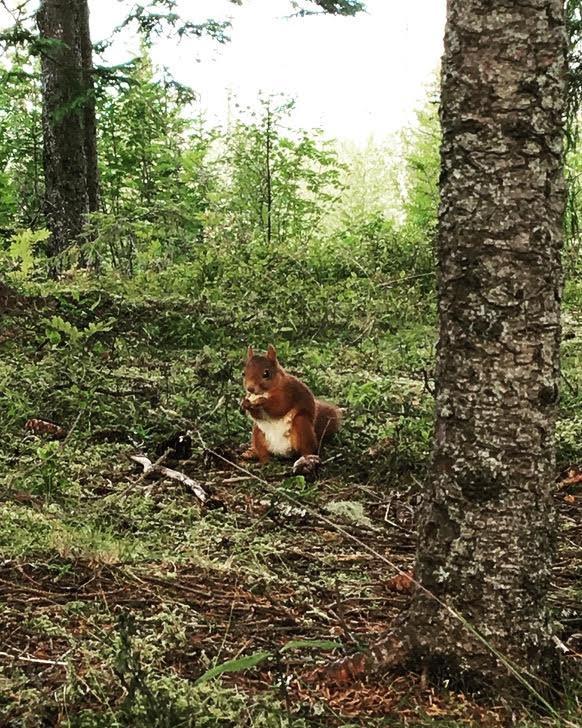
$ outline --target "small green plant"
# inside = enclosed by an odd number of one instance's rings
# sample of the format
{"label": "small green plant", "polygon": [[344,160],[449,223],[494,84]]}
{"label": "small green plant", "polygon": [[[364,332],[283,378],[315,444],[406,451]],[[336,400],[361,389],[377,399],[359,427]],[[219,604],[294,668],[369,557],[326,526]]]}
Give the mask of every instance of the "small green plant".
{"label": "small green plant", "polygon": [[280,660],[282,656],[289,652],[308,649],[313,650],[328,651],[341,648],[341,643],[329,640],[292,640],[283,645],[279,650],[273,651],[261,651],[242,657],[227,661],[208,670],[197,680],[196,685],[200,685],[218,676],[229,673],[238,673],[253,668],[270,659]]}
{"label": "small green plant", "polygon": [[115,322],[115,318],[110,318],[104,321],[93,322],[83,329],[79,328],[70,322],[65,320],[60,316],[55,315],[46,321],[45,334],[50,343],[54,345],[62,344],[66,345],[69,344],[73,346],[85,344],[93,337],[99,334],[111,331],[112,327]]}
{"label": "small green plant", "polygon": [[35,250],[37,245],[50,237],[50,232],[45,229],[35,231],[30,229],[26,229],[14,234],[10,239],[10,245],[7,252],[7,256],[12,262],[14,266],[13,276],[25,278],[34,268],[36,263]]}
{"label": "small green plant", "polygon": [[317,483],[307,481],[303,475],[288,477],[281,483],[278,489],[281,493],[290,495],[295,500],[299,500],[306,503],[313,502],[318,494],[318,488]]}
{"label": "small green plant", "polygon": [[67,482],[62,472],[63,462],[60,456],[62,452],[61,443],[54,441],[39,444],[36,452],[38,459],[38,473],[37,484],[35,489],[49,498],[59,493]]}

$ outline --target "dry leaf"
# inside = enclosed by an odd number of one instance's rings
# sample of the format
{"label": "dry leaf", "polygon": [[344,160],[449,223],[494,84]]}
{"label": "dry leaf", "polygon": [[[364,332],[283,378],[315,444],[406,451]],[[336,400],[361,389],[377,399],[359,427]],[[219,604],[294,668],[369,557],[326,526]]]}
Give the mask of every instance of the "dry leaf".
{"label": "dry leaf", "polygon": [[66,436],[66,432],[63,428],[56,424],[48,421],[33,418],[26,421],[24,429],[32,432],[35,434],[49,435],[55,439],[62,439]]}
{"label": "dry leaf", "polygon": [[393,591],[404,593],[409,593],[414,590],[413,573],[411,572],[406,572],[404,573],[400,573],[391,578],[386,584],[387,588]]}
{"label": "dry leaf", "polygon": [[394,439],[390,437],[384,438],[368,449],[368,454],[371,458],[375,458],[380,457],[388,452],[393,448],[394,444]]}
{"label": "dry leaf", "polygon": [[577,484],[582,482],[582,471],[573,468],[569,469],[564,479],[560,481],[560,485],[563,486]]}
{"label": "dry leaf", "polygon": [[352,683],[356,679],[365,675],[368,667],[366,656],[362,654],[356,654],[337,661],[325,669],[326,682],[338,685],[346,685]]}

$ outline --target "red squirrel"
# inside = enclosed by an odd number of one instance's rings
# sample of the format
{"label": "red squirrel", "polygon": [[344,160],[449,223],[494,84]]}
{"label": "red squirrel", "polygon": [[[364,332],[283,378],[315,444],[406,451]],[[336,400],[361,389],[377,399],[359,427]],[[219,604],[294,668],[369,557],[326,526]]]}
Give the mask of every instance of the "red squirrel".
{"label": "red squirrel", "polygon": [[266,462],[271,454],[282,456],[300,455],[293,467],[294,473],[312,473],[320,465],[319,450],[323,440],[339,430],[341,412],[336,406],[317,400],[307,385],[285,371],[278,361],[275,348],[270,344],[265,355],[256,355],[249,345],[244,373],[244,384],[246,395],[241,404],[242,408],[254,421],[251,445],[243,454],[243,458],[251,460],[257,459],[262,463]]}

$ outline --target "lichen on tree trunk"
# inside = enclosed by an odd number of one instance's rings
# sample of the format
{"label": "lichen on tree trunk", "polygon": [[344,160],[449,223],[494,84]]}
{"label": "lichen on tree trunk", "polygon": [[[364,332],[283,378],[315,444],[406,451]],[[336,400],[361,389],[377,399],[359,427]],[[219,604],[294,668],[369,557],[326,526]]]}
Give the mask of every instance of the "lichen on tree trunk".
{"label": "lichen on tree trunk", "polygon": [[[554,519],[550,495],[554,471],[554,430],[559,374],[562,221],[564,202],[562,149],[566,42],[562,0],[449,0],[442,74],[441,120],[442,132],[438,259],[439,340],[436,369],[436,417],[433,456],[420,519],[417,576],[425,587],[464,616],[498,650],[534,675],[547,677],[552,664],[551,629],[546,602],[554,539]],[[440,604],[418,589],[408,615],[407,629],[417,652],[428,666],[476,678],[481,685],[503,685],[508,670]]]}

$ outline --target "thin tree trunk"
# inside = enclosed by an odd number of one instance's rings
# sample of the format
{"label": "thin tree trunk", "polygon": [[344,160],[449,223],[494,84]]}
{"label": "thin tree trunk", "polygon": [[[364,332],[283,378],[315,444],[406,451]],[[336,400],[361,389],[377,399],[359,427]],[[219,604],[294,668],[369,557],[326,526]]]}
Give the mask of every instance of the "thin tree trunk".
{"label": "thin tree trunk", "polygon": [[272,190],[272,162],[271,158],[272,150],[272,116],[270,102],[266,109],[266,206],[267,222],[266,235],[267,243],[270,247],[272,240],[272,209],[273,205]]}
{"label": "thin tree trunk", "polygon": [[94,71],[92,53],[92,46],[90,34],[88,0],[78,0],[78,27],[84,92],[83,121],[84,146],[86,159],[87,177],[87,188],[89,203],[89,211],[94,212],[100,210],[100,192],[98,172],[97,147],[97,134],[95,92],[93,78]]}
{"label": "thin tree trunk", "polygon": [[99,201],[97,171],[95,112],[92,78],[91,46],[89,34],[87,0],[42,0],[37,16],[37,21],[41,37],[59,42],[53,46],[45,48],[42,57],[43,151],[46,192],[45,197],[46,214],[52,237],[49,252],[54,255],[62,251],[79,238],[88,212],[98,208]]}
{"label": "thin tree trunk", "polygon": [[[554,518],[550,494],[554,471],[554,428],[559,375],[562,221],[564,206],[562,150],[566,42],[562,0],[449,0],[442,74],[442,145],[438,250],[439,339],[436,374],[436,417],[434,451],[419,528],[417,576],[427,589],[463,615],[498,650],[535,676],[550,679],[553,660],[550,623],[546,601],[554,541]],[[418,589],[408,617],[408,632],[425,665],[441,674],[473,676],[479,685],[507,686],[507,669],[442,606]]]}

